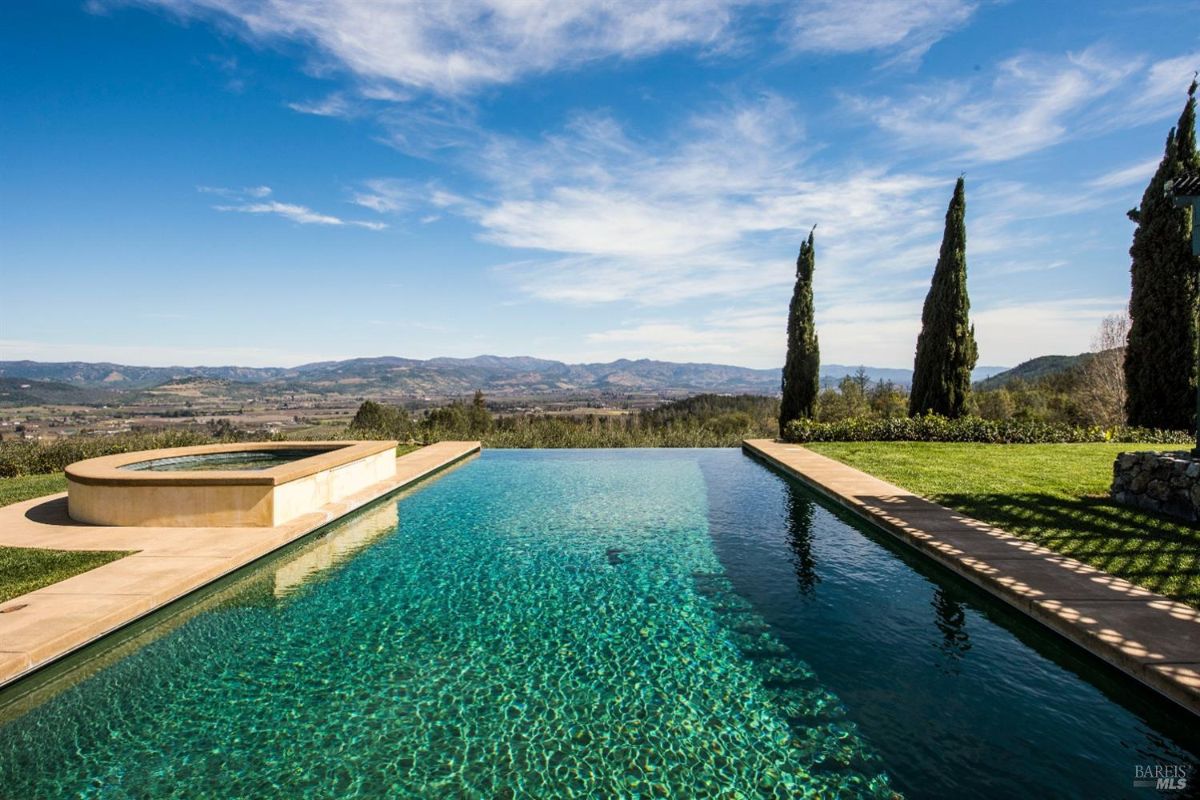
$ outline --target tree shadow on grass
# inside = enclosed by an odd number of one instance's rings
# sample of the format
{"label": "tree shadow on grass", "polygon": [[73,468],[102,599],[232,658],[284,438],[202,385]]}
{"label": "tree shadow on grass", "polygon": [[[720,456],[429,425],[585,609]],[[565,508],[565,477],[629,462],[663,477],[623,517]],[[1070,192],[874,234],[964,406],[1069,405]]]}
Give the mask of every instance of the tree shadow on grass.
{"label": "tree shadow on grass", "polygon": [[1127,580],[1200,608],[1200,525],[1119,506],[1106,497],[1090,496],[1071,498],[1039,493],[1012,494],[943,494],[930,498],[939,503]]}

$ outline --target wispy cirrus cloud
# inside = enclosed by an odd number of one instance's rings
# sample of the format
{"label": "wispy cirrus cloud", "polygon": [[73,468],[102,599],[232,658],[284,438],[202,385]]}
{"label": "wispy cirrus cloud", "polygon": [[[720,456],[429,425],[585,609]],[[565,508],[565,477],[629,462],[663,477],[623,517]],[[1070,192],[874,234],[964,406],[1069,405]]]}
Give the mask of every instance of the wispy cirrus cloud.
{"label": "wispy cirrus cloud", "polygon": [[272,193],[271,187],[262,185],[256,186],[237,188],[219,187],[202,185],[196,187],[197,191],[204,194],[213,194],[221,197],[241,199],[246,198],[265,198]]}
{"label": "wispy cirrus cloud", "polygon": [[[386,9],[366,21],[356,4],[206,0],[167,0],[173,5],[238,20],[249,37],[307,42],[327,75],[330,65],[355,79],[345,88],[291,107],[306,114],[371,117],[383,130],[380,141],[448,167],[444,185],[386,178],[363,181],[349,201],[382,216],[425,221],[452,214],[475,224],[478,238],[510,253],[495,272],[525,298],[573,305],[624,304],[633,318],[586,338],[590,347],[643,346],[655,353],[753,362],[738,342],[752,342],[760,355],[778,344],[777,320],[709,316],[680,320],[680,308],[723,302],[750,305],[787,291],[796,244],[818,222],[820,320],[836,359],[896,362],[897,343],[911,340],[942,230],[942,216],[957,164],[945,175],[936,160],[946,156],[984,163],[1016,159],[1072,138],[1145,121],[1178,105],[1167,86],[1187,56],[1160,61],[1123,57],[1098,47],[1067,54],[1026,53],[1003,60],[990,74],[918,84],[870,99],[847,97],[847,104],[909,149],[937,148],[935,159],[898,168],[896,154],[866,162],[829,154],[831,142],[812,139],[799,109],[775,93],[718,101],[658,131],[640,130],[609,110],[577,113],[564,125],[539,134],[489,131],[471,99],[482,89],[601,59],[626,59],[683,48],[710,53],[726,48],[721,38],[737,39],[744,4],[720,0],[650,3],[637,10],[659,14],[651,37],[645,16],[614,17],[634,7],[584,2],[533,20],[546,9],[525,3],[488,2]],[[793,54],[873,53],[893,62],[919,58],[936,42],[972,22],[984,2],[931,0],[842,3],[812,0],[793,6],[763,2],[750,15],[796,23],[785,35]],[[994,176],[972,185],[971,274],[993,288],[1016,272],[1052,272],[1072,264],[1071,250],[1060,254],[1061,235],[1040,222],[1096,207],[1115,174],[1064,199],[1047,187]],[[260,197],[223,210],[282,216],[303,224],[361,224],[300,206]],[[1084,324],[1064,320],[1097,311],[1036,307],[1026,317],[1045,331],[1074,331]],[[985,325],[1008,324],[1022,307],[1016,297],[1005,313],[982,318]],[[387,39],[375,36],[396,23],[411,29]],[[703,8],[717,15],[703,22],[689,14]],[[1137,106],[1137,120],[1121,109]],[[978,308],[990,310],[986,291]]]}
{"label": "wispy cirrus cloud", "polygon": [[861,167],[851,171],[811,165],[804,129],[793,107],[774,96],[766,95],[746,101],[732,102],[700,114],[681,126],[672,141],[646,141],[633,136],[608,116],[589,116],[538,142],[496,139],[483,158],[490,185],[488,195],[461,212],[478,222],[484,240],[507,247],[553,254],[549,259],[530,259],[507,265],[502,271],[525,292],[544,299],[582,303],[621,301],[656,305],[715,295],[738,296],[791,281],[786,254],[814,223],[821,223],[821,239],[851,260],[870,246],[881,246],[884,254],[872,262],[876,267],[909,260],[909,245],[935,232],[935,215],[922,210],[922,198],[939,183],[926,177]]}
{"label": "wispy cirrus cloud", "polygon": [[185,17],[212,16],[235,23],[244,36],[260,40],[299,40],[313,45],[317,63],[346,70],[368,83],[391,83],[444,95],[460,95],[487,86],[512,82],[525,75],[576,66],[600,59],[641,57],[684,46],[718,49],[726,46],[728,31],[743,0],[576,0],[566,3],[543,0],[463,0],[451,3],[370,3],[348,0],[315,3],[308,0],[156,0],[156,4]]}
{"label": "wispy cirrus cloud", "polygon": [[[628,318],[619,325],[593,331],[584,342],[597,359],[620,352],[765,365],[781,358],[778,313],[738,314],[786,294],[799,241],[816,223],[818,319],[828,360],[902,364],[910,358],[954,176],[828,159],[823,143],[811,141],[799,109],[774,94],[722,101],[679,123],[668,138],[645,137],[607,113],[578,114],[565,127],[535,139],[494,134],[466,161],[475,180],[453,188],[401,181],[374,181],[364,186],[361,204],[414,219],[431,208],[475,222],[478,237],[518,256],[495,268],[499,276],[528,298],[562,304],[624,306]],[[1108,201],[1099,189],[1069,191],[994,178],[970,183],[970,259],[988,339],[988,363],[1007,363],[1015,352],[995,330],[1017,319],[1045,335],[1071,334],[1085,347],[1092,326],[1112,306],[1057,307],[1010,295],[1012,273],[1056,271],[1072,264],[1073,246],[1051,220],[1084,213]],[[716,314],[692,314],[716,302],[730,309]],[[990,306],[998,295],[1011,301],[1002,314]]]}
{"label": "wispy cirrus cloud", "polygon": [[935,252],[946,180],[874,167],[813,166],[808,159],[820,146],[810,144],[798,109],[774,94],[726,100],[681,121],[669,139],[641,137],[606,113],[580,114],[559,130],[535,139],[496,135],[462,164],[473,170],[474,184],[452,191],[437,185],[383,179],[367,182],[354,201],[379,212],[419,217],[431,210],[465,218],[478,225],[478,238],[518,253],[496,270],[523,294],[536,299],[575,304],[629,302],[639,306],[663,306],[703,298],[748,296],[792,281],[790,262],[800,237],[816,222],[832,267],[822,281],[831,290],[855,285],[865,269],[902,272],[925,264]]}
{"label": "wispy cirrus cloud", "polygon": [[[819,224],[820,288],[829,303],[853,295],[856,302],[870,301],[878,291],[918,298],[935,257],[953,176],[811,160],[822,146],[810,142],[796,108],[770,94],[722,103],[681,123],[670,140],[641,138],[607,114],[580,115],[559,131],[535,140],[495,135],[469,162],[481,181],[469,191],[453,192],[438,186],[383,179],[368,182],[354,201],[379,212],[418,216],[432,209],[476,222],[479,239],[520,253],[496,270],[522,293],[537,299],[574,304],[631,303],[640,306],[661,306],[714,297],[744,297],[790,283],[794,249],[813,224]],[[1100,202],[1099,195],[1062,194],[1033,188],[1019,182],[991,180],[972,196],[986,211],[972,227],[972,254],[1017,257],[1017,250],[1049,245],[1045,234],[1028,229],[1028,223],[1083,212]],[[1042,269],[1049,259],[1033,260],[1022,250],[1028,269]],[[888,289],[880,290],[880,276],[887,276]],[[920,276],[909,285],[906,274]]]}
{"label": "wispy cirrus cloud", "polygon": [[912,60],[920,57],[935,43],[953,31],[967,24],[978,9],[980,3],[964,0],[804,0],[795,7],[789,42],[795,50],[824,53],[845,53],[878,50],[896,53],[900,60]]}
{"label": "wispy cirrus cloud", "polygon": [[1011,160],[1070,140],[1154,121],[1181,109],[1184,91],[1200,53],[1152,62],[1143,57],[1123,55],[1097,45],[1078,52],[1059,56],[1025,53],[999,62],[990,79],[944,80],[914,86],[891,97],[842,96],[848,109],[872,120],[883,131],[903,145],[920,150],[938,149],[970,162],[995,162]]}
{"label": "wispy cirrus cloud", "polygon": [[1142,77],[1138,89],[1125,110],[1125,115],[1122,120],[1126,124],[1146,116],[1157,118],[1170,114],[1178,114],[1182,106],[1182,91],[1188,84],[1188,78],[1195,75],[1196,70],[1200,70],[1200,49],[1189,53],[1151,63]]}
{"label": "wispy cirrus cloud", "polygon": [[891,62],[916,60],[938,40],[972,20],[981,0],[804,0],[797,5],[779,0],[577,0],[567,3],[539,0],[467,0],[453,3],[367,3],[345,0],[315,3],[310,0],[92,0],[101,7],[136,2],[163,8],[182,18],[207,20],[258,44],[284,43],[302,48],[310,74],[328,78],[348,77],[336,91],[287,103],[295,112],[325,117],[373,119],[381,130],[377,139],[409,155],[430,159],[450,149],[478,146],[484,135],[475,118],[475,100],[482,91],[552,72],[576,69],[600,61],[629,61],[682,50],[702,60],[747,58],[756,30],[766,25],[778,32],[779,53],[795,57],[829,54],[880,52]]}
{"label": "wispy cirrus cloud", "polygon": [[298,101],[287,103],[288,107],[297,112],[317,116],[346,118],[355,115],[358,111],[356,104],[339,91],[321,98],[307,101]]}
{"label": "wispy cirrus cloud", "polygon": [[252,187],[248,189],[232,189],[217,187],[202,186],[197,189],[203,193],[214,194],[237,202],[214,205],[213,209],[223,212],[231,212],[261,215],[274,215],[302,225],[341,226],[359,227],[377,231],[386,229],[388,224],[377,221],[351,220],[315,211],[307,206],[268,199],[272,192],[271,188],[266,186]]}
{"label": "wispy cirrus cloud", "polygon": [[361,190],[355,192],[351,199],[353,203],[381,214],[394,214],[407,211],[424,204],[436,204],[436,189],[430,185],[408,180],[382,178],[368,180],[363,183]]}
{"label": "wispy cirrus cloud", "polygon": [[385,223],[370,221],[347,220],[331,215],[319,213],[305,206],[275,201],[217,206],[216,211],[276,215],[297,223],[334,226],[355,226],[375,230],[382,230],[388,227]]}
{"label": "wispy cirrus cloud", "polygon": [[1161,161],[1161,156],[1109,171],[1090,180],[1087,185],[1092,188],[1104,190],[1145,183],[1154,173]]}

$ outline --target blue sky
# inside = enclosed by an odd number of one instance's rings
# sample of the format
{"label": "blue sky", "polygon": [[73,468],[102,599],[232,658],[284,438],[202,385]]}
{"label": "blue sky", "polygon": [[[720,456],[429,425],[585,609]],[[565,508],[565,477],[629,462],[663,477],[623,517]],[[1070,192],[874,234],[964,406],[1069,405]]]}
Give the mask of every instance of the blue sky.
{"label": "blue sky", "polygon": [[909,366],[953,180],[967,175],[969,283],[982,364],[1011,365],[1034,355],[1085,351],[1101,318],[1124,307],[1128,293],[1129,208],[1137,204],[1200,59],[1200,2],[760,1],[744,0],[461,0],[445,4],[335,0],[176,0],[41,2],[0,4],[0,270],[3,282],[0,359],[110,360],[128,363],[282,365],[353,356],[532,355],[578,362],[642,357],[774,367],[782,363],[785,317],[799,241],[817,224],[816,316],[824,362]]}

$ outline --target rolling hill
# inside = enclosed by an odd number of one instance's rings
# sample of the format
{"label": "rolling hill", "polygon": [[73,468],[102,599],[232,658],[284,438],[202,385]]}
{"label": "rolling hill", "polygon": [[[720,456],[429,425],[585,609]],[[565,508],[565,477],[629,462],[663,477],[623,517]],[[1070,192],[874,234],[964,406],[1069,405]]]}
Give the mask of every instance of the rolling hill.
{"label": "rolling hill", "polygon": [[1002,388],[1016,380],[1031,382],[1068,371],[1084,364],[1093,354],[1088,352],[1073,356],[1063,355],[1047,355],[1028,360],[1012,368],[995,374],[983,380],[978,380],[974,386],[977,390],[988,391]]}
{"label": "rolling hill", "polygon": [[11,377],[0,377],[0,406],[11,407],[22,407],[46,405],[97,405],[117,399],[123,394],[109,389],[74,385],[57,381],[45,381],[32,379]]}

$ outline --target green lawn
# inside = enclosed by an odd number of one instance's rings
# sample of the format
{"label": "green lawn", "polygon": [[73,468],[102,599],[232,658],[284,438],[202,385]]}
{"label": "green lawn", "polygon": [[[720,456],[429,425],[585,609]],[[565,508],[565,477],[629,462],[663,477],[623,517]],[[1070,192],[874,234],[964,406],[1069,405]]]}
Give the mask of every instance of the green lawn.
{"label": "green lawn", "polygon": [[28,548],[0,547],[0,603],[7,600],[66,579],[128,555],[128,553],[119,551],[64,551]]}
{"label": "green lawn", "polygon": [[1121,451],[1156,449],[1146,445],[1110,444],[992,445],[986,444],[881,442],[873,443],[813,443],[805,446],[959,511],[1158,592],[1200,608],[1200,527],[1115,505],[1107,497],[1115,455]]}
{"label": "green lawn", "polygon": [[[29,548],[0,547],[0,603],[110,562],[127,554],[120,551],[65,551]],[[60,472],[55,474],[0,478],[0,506],[66,490],[66,479]]]}
{"label": "green lawn", "polygon": [[0,478],[0,507],[32,498],[66,491],[67,483],[64,473],[58,473],[5,478]]}

